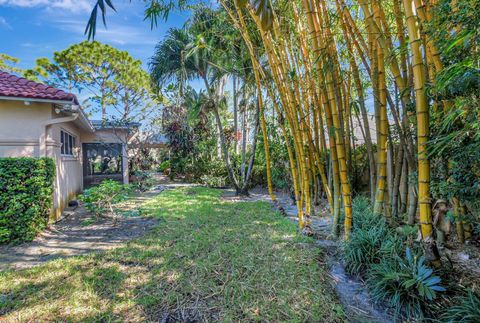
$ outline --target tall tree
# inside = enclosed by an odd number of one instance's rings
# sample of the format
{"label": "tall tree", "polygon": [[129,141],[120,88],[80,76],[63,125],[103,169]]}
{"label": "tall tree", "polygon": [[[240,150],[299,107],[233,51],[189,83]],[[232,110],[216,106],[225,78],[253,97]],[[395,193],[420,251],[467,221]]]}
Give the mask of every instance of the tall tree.
{"label": "tall tree", "polygon": [[85,104],[93,109],[99,108],[103,119],[114,117],[118,119],[138,119],[152,104],[152,96],[155,92],[152,89],[149,75],[141,68],[141,61],[134,59],[128,52],[119,50],[111,46],[96,41],[90,42],[84,41],[59,52],[55,52],[52,60],[45,58],[38,59],[36,67],[26,72],[42,79],[48,84],[73,91],[77,91],[87,97]]}

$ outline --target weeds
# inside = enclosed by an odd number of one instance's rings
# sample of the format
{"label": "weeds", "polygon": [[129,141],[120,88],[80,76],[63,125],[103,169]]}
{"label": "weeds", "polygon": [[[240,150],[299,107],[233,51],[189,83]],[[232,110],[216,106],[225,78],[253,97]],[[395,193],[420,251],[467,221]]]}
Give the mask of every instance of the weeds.
{"label": "weeds", "polygon": [[296,225],[271,210],[270,204],[259,202],[226,202],[219,199],[221,191],[198,187],[186,189],[168,190],[141,206],[142,214],[162,219],[150,233],[119,248],[101,253],[56,260],[28,270],[0,272],[0,317],[7,322],[13,321],[122,322],[158,322],[163,320],[245,322],[259,321],[282,322],[341,322],[345,320],[342,308],[336,300],[325,270],[318,262],[320,251],[309,238],[298,235]]}
{"label": "weeds", "polygon": [[478,295],[469,290],[467,296],[457,297],[454,299],[455,305],[454,305],[447,309],[445,313],[441,317],[443,322],[449,322],[475,323],[480,322],[480,299]]}

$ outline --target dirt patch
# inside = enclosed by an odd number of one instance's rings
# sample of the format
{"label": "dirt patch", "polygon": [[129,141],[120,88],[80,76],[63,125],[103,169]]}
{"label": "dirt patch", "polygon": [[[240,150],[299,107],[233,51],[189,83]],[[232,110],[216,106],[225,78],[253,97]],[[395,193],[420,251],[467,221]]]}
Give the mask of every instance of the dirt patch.
{"label": "dirt patch", "polygon": [[28,268],[56,258],[73,256],[115,248],[124,242],[144,235],[148,230],[158,223],[157,219],[144,217],[139,215],[138,207],[147,200],[160,193],[164,188],[160,187],[153,190],[133,197],[121,206],[120,214],[130,214],[129,216],[105,217],[95,218],[81,206],[75,209],[68,208],[64,213],[64,218],[51,226],[37,237],[34,241],[15,246],[0,246],[0,270]]}

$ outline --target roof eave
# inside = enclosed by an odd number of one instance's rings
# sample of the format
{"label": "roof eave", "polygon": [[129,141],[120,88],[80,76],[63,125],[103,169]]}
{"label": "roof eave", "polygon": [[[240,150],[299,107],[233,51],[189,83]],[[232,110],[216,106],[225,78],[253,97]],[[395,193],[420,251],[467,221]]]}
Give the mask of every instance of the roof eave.
{"label": "roof eave", "polygon": [[74,100],[58,100],[50,99],[30,98],[24,97],[4,96],[0,96],[0,100],[24,101],[29,102],[47,103],[63,105],[69,104],[73,104],[77,105],[78,103]]}

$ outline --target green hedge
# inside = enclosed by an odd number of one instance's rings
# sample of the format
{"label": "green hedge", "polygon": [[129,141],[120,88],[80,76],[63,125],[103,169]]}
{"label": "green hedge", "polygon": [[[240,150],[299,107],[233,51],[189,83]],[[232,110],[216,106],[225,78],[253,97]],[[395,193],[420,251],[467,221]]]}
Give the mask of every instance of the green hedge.
{"label": "green hedge", "polygon": [[55,166],[54,161],[50,158],[0,158],[0,243],[19,242],[31,240],[37,235],[39,231],[43,230],[48,222],[49,217],[52,205],[53,183],[55,176]]}

